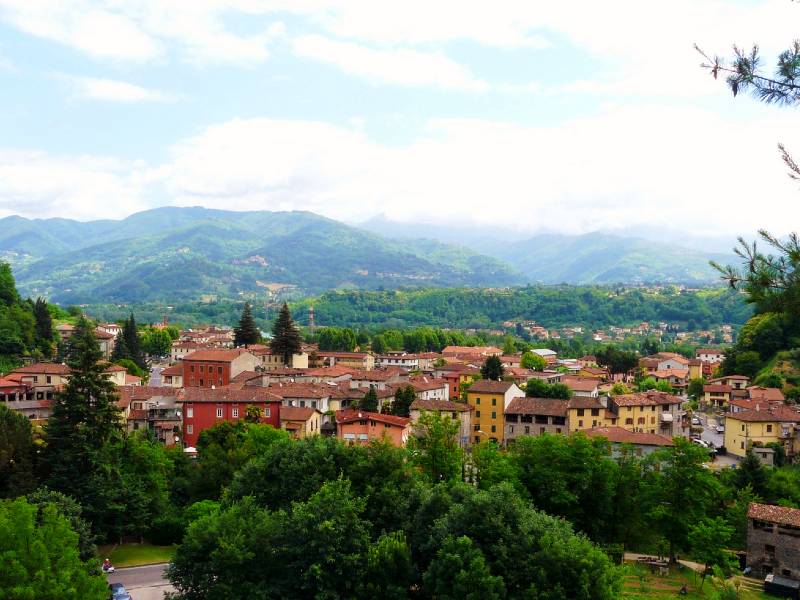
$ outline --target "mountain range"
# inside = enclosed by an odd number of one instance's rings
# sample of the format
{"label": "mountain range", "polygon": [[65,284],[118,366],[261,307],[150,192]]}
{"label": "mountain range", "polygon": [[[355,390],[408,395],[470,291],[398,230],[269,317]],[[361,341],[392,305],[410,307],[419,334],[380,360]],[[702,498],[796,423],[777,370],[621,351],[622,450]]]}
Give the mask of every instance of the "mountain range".
{"label": "mountain range", "polygon": [[82,222],[68,219],[28,219],[16,216],[0,219],[0,258],[11,261],[20,290],[24,295],[43,295],[62,303],[114,303],[193,300],[206,296],[234,298],[242,294],[291,289],[300,294],[315,294],[328,289],[437,286],[495,287],[531,283],[611,283],[664,282],[710,283],[716,278],[707,261],[711,258],[724,262],[731,257],[638,238],[599,233],[579,236],[540,234],[529,237],[488,228],[465,228],[429,225],[405,225],[378,219],[354,227],[310,212],[227,211],[193,207],[163,207],[134,214],[124,219]]}
{"label": "mountain range", "polygon": [[165,207],[137,213],[123,220],[82,222],[63,219],[25,219],[17,216],[0,219],[0,256],[12,263],[21,293],[29,295],[43,295],[62,303],[91,303],[190,300],[204,296],[237,297],[240,293],[274,291],[286,286],[306,294],[342,287],[459,286],[492,286],[522,283],[522,278],[501,261],[458,247],[424,239],[416,243],[389,239],[309,212],[225,211],[193,207]]}

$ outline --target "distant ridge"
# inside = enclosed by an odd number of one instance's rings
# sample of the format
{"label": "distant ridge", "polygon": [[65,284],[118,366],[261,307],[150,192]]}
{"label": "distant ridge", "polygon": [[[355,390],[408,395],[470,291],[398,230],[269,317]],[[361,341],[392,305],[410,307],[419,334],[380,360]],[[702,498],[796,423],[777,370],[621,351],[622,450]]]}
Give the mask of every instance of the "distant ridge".
{"label": "distant ridge", "polygon": [[353,287],[452,286],[502,286],[523,283],[523,279],[502,262],[456,246],[429,241],[414,243],[392,240],[309,212],[227,211],[193,207],[164,207],[137,213],[121,220],[81,222],[67,219],[27,219],[15,216],[0,219],[0,256],[12,263],[21,293],[32,295],[42,294],[62,303],[132,302],[156,300],[179,301],[211,295],[236,298],[240,293],[264,292],[268,287],[295,286],[300,293],[316,293],[329,289]]}

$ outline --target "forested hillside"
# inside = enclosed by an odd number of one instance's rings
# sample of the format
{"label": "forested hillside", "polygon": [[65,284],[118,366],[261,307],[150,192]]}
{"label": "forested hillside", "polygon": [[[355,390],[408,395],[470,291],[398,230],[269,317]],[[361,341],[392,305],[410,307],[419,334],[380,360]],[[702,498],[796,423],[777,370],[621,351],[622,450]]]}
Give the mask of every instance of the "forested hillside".
{"label": "forested hillside", "polygon": [[35,302],[29,299],[22,300],[16,288],[14,279],[10,266],[6,263],[0,263],[0,373],[5,372],[18,365],[21,355],[31,355],[41,357],[50,357],[55,343],[51,318],[62,313],[57,307],[51,306],[39,299]]}

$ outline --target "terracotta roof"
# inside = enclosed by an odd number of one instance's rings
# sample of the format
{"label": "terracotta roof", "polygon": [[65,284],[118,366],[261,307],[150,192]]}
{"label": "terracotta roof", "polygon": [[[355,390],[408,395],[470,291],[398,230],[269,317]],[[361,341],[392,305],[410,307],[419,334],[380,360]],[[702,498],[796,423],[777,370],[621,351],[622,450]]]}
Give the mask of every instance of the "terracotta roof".
{"label": "terracotta roof", "polygon": [[688,377],[689,371],[688,369],[664,369],[662,370],[656,370],[648,374],[658,378],[662,378],[675,377],[680,379],[684,379]]}
{"label": "terracotta roof", "polygon": [[703,386],[703,391],[711,393],[713,392],[720,393],[730,393],[733,389],[731,386],[718,384],[708,384]]}
{"label": "terracotta roof", "polygon": [[168,376],[183,375],[183,367],[180,363],[176,365],[173,365],[162,369],[161,374],[163,376]]}
{"label": "terracotta roof", "polygon": [[742,375],[728,375],[726,376],[720,377],[708,380],[708,383],[712,383],[727,380],[749,380],[749,377]]}
{"label": "terracotta roof", "polygon": [[446,387],[449,388],[449,383],[443,379],[424,377],[420,377],[410,378],[406,385],[411,385],[417,392],[438,389]]}
{"label": "terracotta roof", "polygon": [[[291,430],[298,430],[302,429],[302,425],[298,423],[294,422],[285,422],[287,423],[282,423],[284,429]],[[281,415],[282,417],[283,419],[283,415]],[[285,411],[285,406],[284,409]]]}
{"label": "terracotta roof", "polygon": [[19,382],[4,378],[0,378],[0,388],[6,388],[10,387],[17,388],[24,387]]}
{"label": "terracotta roof", "polygon": [[271,391],[267,388],[257,387],[247,387],[239,389],[224,386],[216,388],[193,388],[195,387],[184,388],[178,396],[178,402],[239,402],[243,403],[252,402],[281,402],[282,398]]}
{"label": "terracotta roof", "polygon": [[107,364],[109,365],[105,368],[104,372],[109,373],[124,371],[126,371],[127,370],[123,367],[119,365],[115,364]]}
{"label": "terracotta roof", "polygon": [[230,362],[234,360],[244,353],[248,353],[248,351],[242,348],[230,349],[216,349],[209,348],[197,350],[183,357],[183,361],[188,362],[192,361],[215,362]]}
{"label": "terracotta roof", "polygon": [[171,345],[173,349],[182,349],[203,348],[207,345],[196,342],[188,341],[184,341],[182,342],[175,342]]}
{"label": "terracotta roof", "polygon": [[613,443],[622,443],[653,446],[673,446],[674,444],[671,438],[661,435],[642,432],[633,432],[620,427],[597,427],[582,432],[589,437],[602,437],[607,439]]}
{"label": "terracotta roof", "polygon": [[[355,388],[351,387],[349,381],[344,381],[337,384],[335,396],[339,398],[356,399],[362,399],[368,391],[368,388],[358,387]],[[394,396],[397,390],[406,386],[409,384],[405,383],[387,384],[384,389],[374,389],[378,399],[390,398]]]}
{"label": "terracotta roof", "polygon": [[727,418],[747,422],[800,422],[800,412],[797,410],[788,406],[776,404],[772,404],[765,411],[760,403],[756,403],[756,408],[751,410],[746,410],[741,412],[729,413]]}
{"label": "terracotta roof", "polygon": [[383,381],[407,374],[407,371],[396,367],[395,368],[389,367],[384,369],[364,370],[357,370],[351,371],[351,380],[372,381]]}
{"label": "terracotta roof", "polygon": [[441,400],[424,400],[416,399],[410,406],[411,410],[441,411],[446,412],[468,412],[473,410],[472,407],[465,403]]}
{"label": "terracotta roof", "polygon": [[591,392],[597,389],[599,384],[597,379],[593,378],[579,378],[566,376],[562,378],[562,382],[573,391],[587,392]]}
{"label": "terracotta roof", "polygon": [[487,346],[477,346],[473,347],[467,346],[458,346],[452,345],[446,347],[442,350],[442,354],[458,354],[481,355],[493,354],[498,355],[502,354],[502,350],[500,348]]}
{"label": "terracotta roof", "polygon": [[703,354],[716,354],[720,355],[724,354],[724,350],[722,349],[699,348],[695,350],[696,355]]}
{"label": "terracotta roof", "polygon": [[335,419],[337,423],[349,423],[361,420],[367,419],[391,425],[392,426],[405,427],[409,424],[411,419],[392,415],[363,411],[352,409],[346,409],[335,412]]}
{"label": "terracotta roof", "polygon": [[107,332],[98,328],[97,327],[94,331],[94,333],[95,337],[99,339],[115,339],[115,335]]}
{"label": "terracotta roof", "polygon": [[281,421],[306,421],[314,415],[317,411],[316,409],[308,407],[282,407],[280,413]]}
{"label": "terracotta roof", "polygon": [[119,387],[117,392],[127,391],[134,400],[147,399],[157,396],[176,396],[179,392],[178,388],[174,388],[169,386],[129,386],[125,387]]}
{"label": "terracotta roof", "polygon": [[575,396],[568,401],[570,409],[592,409],[605,408],[597,397]]}
{"label": "terracotta roof", "polygon": [[69,367],[66,364],[41,362],[28,365],[15,369],[10,373],[25,374],[48,374],[69,375],[70,371]]}
{"label": "terracotta roof", "polygon": [[515,384],[513,382],[499,381],[481,379],[474,382],[469,388],[468,393],[483,393],[504,394]]}
{"label": "terracotta roof", "polygon": [[525,397],[518,397],[511,400],[505,411],[506,414],[528,414],[566,417],[568,413],[569,401],[558,399],[535,398]]}
{"label": "terracotta roof", "polygon": [[136,410],[131,410],[128,416],[128,420],[146,420],[148,416],[148,410],[138,409]]}
{"label": "terracotta roof", "polygon": [[64,323],[56,326],[56,330],[61,331],[73,331],[76,327],[68,323]]}
{"label": "terracotta roof", "polygon": [[[268,389],[274,394],[282,398],[312,398],[317,399],[329,397],[338,391],[338,387],[322,384],[300,383],[272,383]],[[362,396],[366,394],[367,390],[362,390]]]}
{"label": "terracotta roof", "polygon": [[751,503],[748,509],[748,518],[796,527],[800,527],[800,509],[791,508],[774,505]]}
{"label": "terracotta roof", "polygon": [[241,372],[231,379],[231,383],[237,383],[244,382],[261,377],[265,374],[255,371],[246,370]]}
{"label": "terracotta roof", "polygon": [[703,365],[703,361],[699,359],[690,359],[689,362],[689,366],[701,366]]}
{"label": "terracotta roof", "polygon": [[312,368],[302,371],[301,375],[313,377],[327,377],[336,378],[351,374],[356,371],[354,369],[339,365],[335,365],[328,367]]}
{"label": "terracotta roof", "polygon": [[615,396],[612,400],[619,406],[644,406],[670,404],[681,404],[681,399],[674,395],[653,390],[649,391]]}
{"label": "terracotta roof", "polygon": [[747,388],[750,398],[755,399],[771,401],[778,401],[783,402],[785,399],[784,395],[779,388],[769,388],[758,386],[752,386]]}
{"label": "terracotta roof", "polygon": [[142,378],[137,376],[126,373],[125,376],[125,384],[128,385],[138,385],[142,380]]}
{"label": "terracotta roof", "polygon": [[[740,412],[751,410],[755,410],[757,406],[761,410],[768,410],[773,402],[765,399],[735,398],[730,400],[729,405],[738,407],[744,409]],[[782,402],[778,402],[778,404],[782,404]]]}
{"label": "terracotta roof", "polygon": [[673,360],[682,364],[688,364],[688,359],[680,354],[668,352],[661,352],[654,355],[649,358],[655,358],[659,359],[659,362],[667,360]]}

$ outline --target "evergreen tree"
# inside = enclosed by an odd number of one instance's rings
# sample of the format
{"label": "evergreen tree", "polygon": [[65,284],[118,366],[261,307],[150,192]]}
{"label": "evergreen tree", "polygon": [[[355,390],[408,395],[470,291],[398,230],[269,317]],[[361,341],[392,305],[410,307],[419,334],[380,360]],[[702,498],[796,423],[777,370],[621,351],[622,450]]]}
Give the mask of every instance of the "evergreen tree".
{"label": "evergreen tree", "polygon": [[496,380],[501,380],[504,374],[504,369],[500,360],[497,356],[488,357],[481,368],[481,374],[483,379]]}
{"label": "evergreen tree", "polygon": [[120,332],[116,337],[111,356],[112,361],[115,362],[126,359],[130,360],[130,353],[126,343],[125,336]]}
{"label": "evergreen tree", "polygon": [[140,340],[134,315],[131,313],[129,318],[124,323],[122,333],[128,353],[128,355],[120,358],[128,358],[135,362],[141,369],[146,369],[147,365],[142,353]]}
{"label": "evergreen tree", "polygon": [[283,357],[284,363],[289,367],[293,355],[301,352],[301,339],[299,331],[294,323],[287,304],[285,301],[273,326],[272,332],[273,336],[270,345],[272,352]]}
{"label": "evergreen tree", "polygon": [[258,344],[261,340],[261,335],[253,317],[250,303],[248,301],[244,307],[238,324],[234,329],[234,346],[248,346],[252,344]]}
{"label": "evergreen tree", "polygon": [[46,426],[48,443],[45,455],[45,463],[51,468],[47,484],[51,489],[62,492],[76,499],[85,508],[89,519],[101,509],[96,476],[103,466],[101,456],[109,443],[121,434],[121,424],[119,411],[116,405],[117,398],[115,386],[104,372],[105,364],[91,325],[82,316],[72,336],[67,361],[71,374],[62,392],[57,395],[53,405],[53,411]]}
{"label": "evergreen tree", "polygon": [[416,392],[412,386],[405,386],[398,389],[395,393],[394,400],[392,406],[392,414],[404,417],[409,417],[410,413],[410,407],[416,398]]}
{"label": "evergreen tree", "polygon": [[52,356],[53,346],[53,330],[52,319],[45,300],[40,297],[35,301],[34,307],[35,329],[35,334],[36,344],[40,351],[47,357]]}
{"label": "evergreen tree", "polygon": [[378,399],[376,391],[375,386],[371,385],[368,391],[365,395],[363,399],[359,403],[359,409],[369,412],[378,412]]}
{"label": "evergreen tree", "polygon": [[19,296],[15,285],[15,281],[9,263],[4,262],[0,262],[0,304],[8,306],[19,302]]}
{"label": "evergreen tree", "polygon": [[7,407],[4,403],[0,403],[0,498],[13,498],[29,492],[36,487],[35,466],[34,462],[35,454],[35,449],[30,422],[24,415]]}

